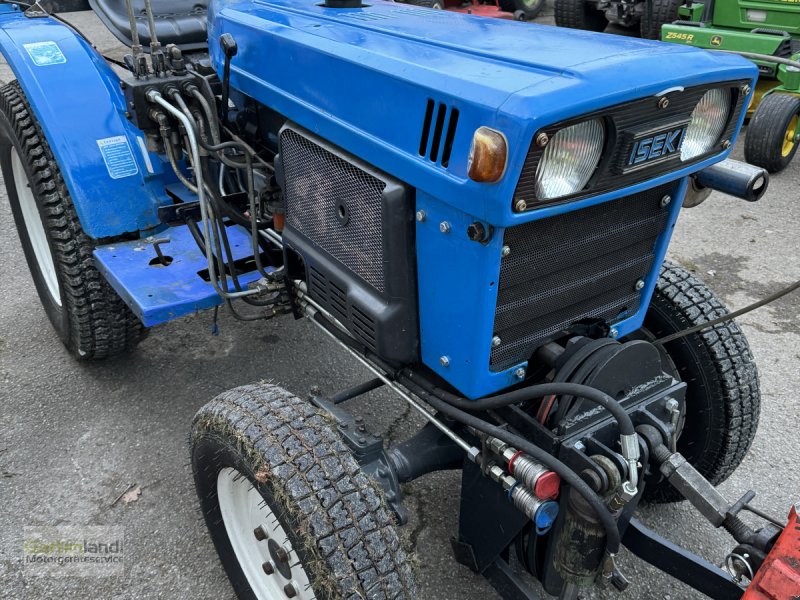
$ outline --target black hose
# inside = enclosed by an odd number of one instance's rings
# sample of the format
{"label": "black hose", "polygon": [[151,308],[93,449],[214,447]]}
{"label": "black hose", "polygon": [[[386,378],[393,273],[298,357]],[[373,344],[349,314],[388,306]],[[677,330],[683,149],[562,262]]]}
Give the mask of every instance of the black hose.
{"label": "black hose", "polygon": [[[619,530],[613,517],[606,507],[602,500],[578,474],[557,458],[538,446],[511,432],[491,424],[476,416],[463,411],[430,393],[402,372],[397,378],[399,382],[435,409],[459,422],[497,438],[526,453],[559,475],[564,481],[578,492],[595,511],[606,532],[607,540],[607,551],[612,554],[617,554],[621,542]],[[391,376],[393,372],[392,368],[367,350],[352,338],[333,324],[322,313],[317,313],[313,319],[349,348],[364,355]]]}
{"label": "black hose", "polygon": [[606,393],[596,388],[581,384],[566,382],[553,382],[538,384],[491,397],[477,400],[471,400],[456,395],[436,387],[427,380],[407,368],[402,374],[427,391],[461,410],[473,412],[491,410],[550,395],[568,395],[583,398],[608,410],[617,421],[622,435],[635,435],[635,430],[630,417],[619,403]]}
{"label": "black hose", "polygon": [[596,492],[574,471],[556,457],[520,436],[461,410],[428,392],[404,375],[397,380],[438,411],[463,424],[499,439],[525,453],[559,475],[561,479],[578,492],[593,509],[606,532],[606,549],[609,554],[616,554],[619,550],[621,538],[616,521]]}

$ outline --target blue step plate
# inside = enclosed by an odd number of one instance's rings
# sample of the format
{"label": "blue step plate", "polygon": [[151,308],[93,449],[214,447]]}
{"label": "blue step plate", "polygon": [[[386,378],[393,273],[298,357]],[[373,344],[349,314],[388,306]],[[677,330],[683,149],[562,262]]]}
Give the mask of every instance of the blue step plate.
{"label": "blue step plate", "polygon": [[[209,281],[204,280],[200,273],[208,270],[206,260],[185,225],[168,229],[153,239],[170,241],[159,244],[162,253],[173,260],[167,267],[159,263],[153,244],[149,239],[99,246],[94,251],[97,267],[116,291],[146,326],[153,326],[201,310],[211,308],[223,302]],[[252,256],[250,237],[244,229],[239,226],[226,227],[234,260],[245,259]],[[259,278],[257,270],[239,276],[240,283],[244,285]],[[230,279],[228,288],[233,289]],[[269,272],[273,268],[264,268]]]}

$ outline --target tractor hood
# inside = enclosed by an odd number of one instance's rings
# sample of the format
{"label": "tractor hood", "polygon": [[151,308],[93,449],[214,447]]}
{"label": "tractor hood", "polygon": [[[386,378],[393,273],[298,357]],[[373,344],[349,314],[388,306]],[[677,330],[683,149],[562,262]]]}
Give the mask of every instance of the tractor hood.
{"label": "tractor hood", "polygon": [[[542,126],[676,87],[755,78],[755,66],[742,58],[632,38],[472,16],[374,0],[362,8],[338,9],[324,7],[322,0],[214,1],[209,5],[209,43],[213,65],[221,75],[223,58],[218,40],[222,33],[231,33],[239,49],[232,61],[231,86],[367,161],[438,198],[457,198],[461,209],[499,224],[499,215],[489,216],[500,203],[507,206],[535,131]],[[474,131],[482,125],[498,129],[508,138],[510,155],[506,177],[492,186],[471,182],[466,175],[467,156]],[[441,137],[452,135],[452,150],[446,165],[423,149],[430,127],[437,136],[437,117],[442,117]],[[458,119],[451,133],[449,123],[456,110]]]}

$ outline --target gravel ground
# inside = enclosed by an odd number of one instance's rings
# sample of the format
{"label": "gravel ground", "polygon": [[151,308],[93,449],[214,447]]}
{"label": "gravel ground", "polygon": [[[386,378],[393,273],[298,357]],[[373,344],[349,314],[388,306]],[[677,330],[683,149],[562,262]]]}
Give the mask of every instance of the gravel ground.
{"label": "gravel ground", "polygon": [[[200,519],[189,470],[186,433],[194,412],[213,395],[239,384],[269,378],[302,396],[315,384],[329,393],[368,377],[311,325],[288,318],[263,324],[242,324],[221,313],[219,337],[211,337],[209,314],[188,317],[155,329],[136,351],[126,357],[95,364],[78,364],[67,355],[47,322],[26,267],[3,188],[0,194],[0,278],[3,301],[0,311],[0,598],[229,598],[233,595]],[[736,309],[800,278],[800,197],[800,162],[773,180],[767,197],[759,204],[749,204],[715,194],[699,208],[683,211],[670,255],[705,279]],[[800,330],[797,319],[800,295],[795,294],[740,319],[761,370],[763,401],[760,431],[742,466],[720,489],[732,499],[751,489],[759,491],[758,506],[783,518],[800,488],[800,476],[794,462],[798,447],[798,388],[800,384]],[[458,475],[452,473],[429,475],[406,487],[411,518],[405,532],[419,556],[420,598],[485,599],[497,596],[486,582],[452,560],[449,542],[457,527]],[[23,527],[55,525],[115,526],[124,528],[125,566],[122,575],[105,578],[56,578],[23,571],[20,562]],[[652,527],[719,564],[732,544],[685,504],[642,509],[640,517]],[[370,427],[394,441],[410,434],[419,424],[402,403],[382,391],[351,403],[363,414]],[[633,583],[624,598],[688,599],[700,596],[625,553],[619,563]],[[69,16],[105,50],[120,53],[115,41],[90,13]],[[129,504],[113,501],[132,483],[141,487],[141,497]],[[617,594],[588,592],[585,598],[612,598]],[[0,79],[9,80],[8,67],[1,65]],[[552,23],[552,9],[540,19]]]}

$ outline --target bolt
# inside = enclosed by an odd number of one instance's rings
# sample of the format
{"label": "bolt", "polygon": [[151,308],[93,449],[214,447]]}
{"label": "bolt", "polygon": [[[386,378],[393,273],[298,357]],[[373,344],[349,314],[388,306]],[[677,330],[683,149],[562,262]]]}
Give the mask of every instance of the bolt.
{"label": "bolt", "polygon": [[609,337],[613,338],[617,338],[619,336],[619,332],[618,329],[612,327],[609,333]]}
{"label": "bolt", "polygon": [[356,416],[355,418],[355,422],[357,423],[361,423],[364,421],[363,416]]}
{"label": "bolt", "polygon": [[725,150],[729,149],[731,147],[731,143],[730,140],[724,140],[721,144],[722,149]]}
{"label": "bolt", "polygon": [[365,445],[367,441],[366,438],[362,437],[358,438],[358,443],[361,445]]}
{"label": "bolt", "polygon": [[348,424],[343,422],[344,423],[340,423],[339,426],[342,429],[346,429],[348,428]]}
{"label": "bolt", "polygon": [[635,290],[639,291],[643,289],[645,287],[645,283],[644,281],[640,279],[635,284]]}
{"label": "bolt", "polygon": [[264,527],[258,526],[254,529],[254,533],[253,531],[255,537],[258,541],[262,541],[268,537],[266,533],[263,528]]}
{"label": "bolt", "polygon": [[359,432],[366,432],[366,428],[365,425],[361,424],[357,426],[357,428]]}
{"label": "bolt", "polygon": [[585,444],[581,441],[576,441],[574,445],[574,447],[577,451],[582,452],[586,449]]}
{"label": "bolt", "polygon": [[263,563],[262,564],[262,568],[265,574],[270,575],[274,573],[274,567],[271,561],[267,561]]}
{"label": "bolt", "polygon": [[669,105],[669,100],[666,96],[662,96],[659,100],[658,103],[658,108],[660,109],[664,109],[668,107]]}
{"label": "bolt", "polygon": [[479,222],[474,222],[469,225],[467,229],[467,234],[469,239],[473,241],[483,241],[486,237],[486,230],[483,224]]}
{"label": "bolt", "polygon": [[446,221],[442,221],[439,226],[440,232],[444,234],[449,234],[451,229],[451,227],[450,223]]}
{"label": "bolt", "polygon": [[278,546],[275,550],[274,554],[276,559],[281,563],[285,563],[289,561],[289,556],[286,550],[282,546]]}
{"label": "bolt", "polygon": [[514,375],[516,378],[521,380],[525,378],[526,372],[524,368],[520,367],[521,368],[517,368],[514,372]]}
{"label": "bolt", "polygon": [[493,348],[500,346],[501,342],[501,338],[498,336],[493,336],[492,341],[491,339],[491,344]]}
{"label": "bolt", "polygon": [[671,203],[671,196],[667,195],[666,195],[664,196],[663,196],[660,202],[660,206],[663,208],[667,206]]}
{"label": "bolt", "polygon": [[675,399],[671,398],[666,401],[665,406],[666,410],[671,413],[674,411],[678,410],[679,406],[679,402]]}
{"label": "bolt", "polygon": [[441,356],[439,360],[440,364],[444,367],[448,367],[450,364],[450,360],[448,356]]}
{"label": "bolt", "polygon": [[507,257],[510,255],[511,251],[510,247],[508,246],[503,246],[501,252],[502,257]]}
{"label": "bolt", "polygon": [[747,84],[743,86],[741,90],[743,95],[747,96],[751,92],[751,88],[749,84],[748,86]]}
{"label": "bolt", "polygon": [[549,141],[549,137],[547,133],[543,132],[540,132],[536,137],[536,141],[537,145],[541,147],[545,147],[548,143]]}
{"label": "bolt", "polygon": [[517,212],[521,212],[526,210],[527,208],[527,204],[525,200],[521,199],[519,199],[515,204],[515,209]]}
{"label": "bolt", "polygon": [[296,589],[292,583],[289,583],[284,586],[284,592],[288,598],[292,598],[297,595],[297,591]]}
{"label": "bolt", "polygon": [[426,213],[424,210],[420,210],[416,212],[416,220],[419,222],[424,222],[426,219]]}

